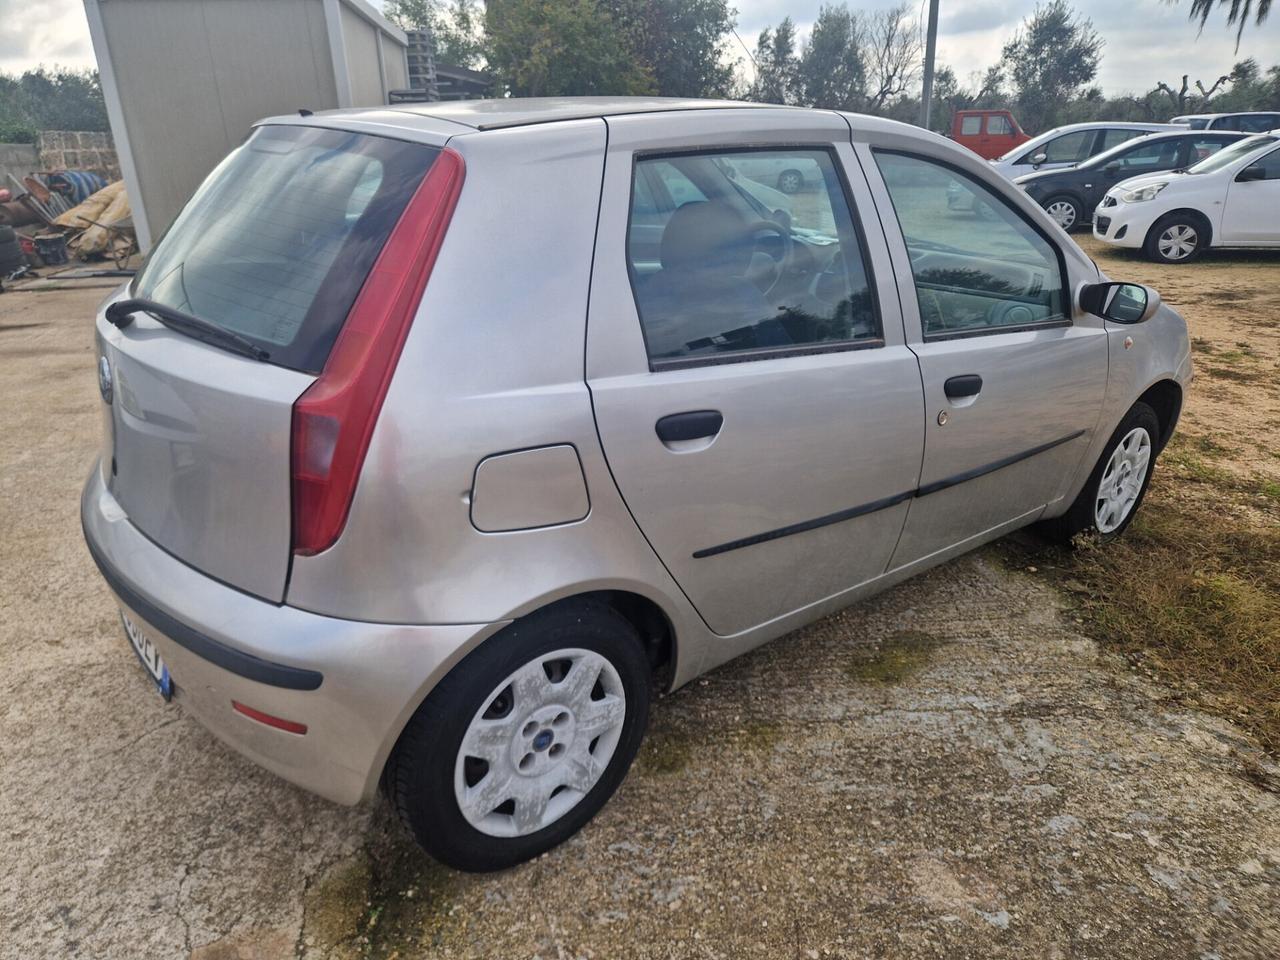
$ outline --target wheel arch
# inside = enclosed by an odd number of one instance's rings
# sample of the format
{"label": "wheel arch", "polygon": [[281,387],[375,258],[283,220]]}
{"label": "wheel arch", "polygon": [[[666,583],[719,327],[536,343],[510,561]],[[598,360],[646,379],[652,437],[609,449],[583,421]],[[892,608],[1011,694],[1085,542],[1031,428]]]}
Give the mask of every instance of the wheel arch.
{"label": "wheel arch", "polygon": [[1179,418],[1183,401],[1183,391],[1181,385],[1173,379],[1161,379],[1150,386],[1137,398],[1137,402],[1145,403],[1153,409],[1160,424],[1160,437],[1158,438],[1157,451],[1162,450],[1171,438]]}
{"label": "wheel arch", "polygon": [[1172,219],[1179,217],[1184,217],[1195,220],[1205,233],[1204,248],[1212,245],[1214,237],[1214,230],[1212,221],[1203,211],[1189,207],[1184,207],[1173,210],[1159,216],[1149,229],[1144,240],[1144,245],[1150,241],[1155,232]]}

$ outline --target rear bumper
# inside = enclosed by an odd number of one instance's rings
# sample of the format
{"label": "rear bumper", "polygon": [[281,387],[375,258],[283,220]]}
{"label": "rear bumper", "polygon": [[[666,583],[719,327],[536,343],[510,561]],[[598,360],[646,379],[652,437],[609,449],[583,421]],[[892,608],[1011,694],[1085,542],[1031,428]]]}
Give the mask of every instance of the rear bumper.
{"label": "rear bumper", "polygon": [[[173,676],[175,701],[227,745],[293,783],[338,803],[353,804],[374,794],[386,758],[405,723],[435,683],[463,656],[504,624],[401,625],[342,620],[264,601],[203,575],[156,546],[134,527],[104,484],[96,465],[82,494],[81,519],[88,548],[120,604],[156,645]],[[291,733],[261,724],[231,709],[233,700],[265,713],[307,725],[306,734]],[[129,656],[122,628],[121,656]]]}

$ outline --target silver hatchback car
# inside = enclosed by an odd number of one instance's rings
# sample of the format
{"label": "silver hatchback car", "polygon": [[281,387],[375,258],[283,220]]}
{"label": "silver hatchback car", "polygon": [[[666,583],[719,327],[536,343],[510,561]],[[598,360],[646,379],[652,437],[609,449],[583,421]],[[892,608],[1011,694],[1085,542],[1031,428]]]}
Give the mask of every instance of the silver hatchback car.
{"label": "silver hatchback car", "polygon": [[[268,119],[207,178],[131,283],[106,301],[95,323],[104,441],[80,508],[87,545],[121,606],[125,633],[157,687],[234,748],[300,786],[345,804],[385,791],[427,852],[463,870],[499,869],[540,853],[579,830],[619,786],[642,741],[652,690],[675,688],[742,652],[1033,521],[1060,538],[1090,527],[1114,537],[1130,522],[1177,418],[1191,371],[1185,322],[1144,286],[1110,283],[1040,208],[980,159],[940,136],[886,120],[829,112],[698,100],[476,100]],[[762,164],[814,171],[814,186],[771,208],[746,171]],[[957,186],[994,212],[980,224],[947,208]]]}

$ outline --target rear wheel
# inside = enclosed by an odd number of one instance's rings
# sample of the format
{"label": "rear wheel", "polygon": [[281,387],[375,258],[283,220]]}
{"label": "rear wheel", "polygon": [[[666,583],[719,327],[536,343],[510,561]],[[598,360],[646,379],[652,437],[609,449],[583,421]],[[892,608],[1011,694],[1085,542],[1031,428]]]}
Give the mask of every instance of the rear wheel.
{"label": "rear wheel", "polygon": [[1051,540],[1065,542],[1086,529],[1094,528],[1104,540],[1114,539],[1123,533],[1137,512],[1149,484],[1160,434],[1159,422],[1153,408],[1139,401],[1131,409],[1112,435],[1080,494],[1063,516],[1040,522],[1036,530]]}
{"label": "rear wheel", "polygon": [[391,756],[384,782],[393,804],[420,844],[436,859],[461,870],[486,871],[511,867],[562,843],[588,822],[616,790],[638,750],[647,723],[650,676],[640,639],[631,624],[608,606],[592,603],[554,606],[514,624],[470,654],[434,690],[412,718]]}
{"label": "rear wheel", "polygon": [[1044,204],[1044,208],[1049,214],[1064,230],[1069,232],[1081,224],[1082,214],[1081,205],[1079,201],[1073,197],[1066,195],[1060,195],[1049,198]]}
{"label": "rear wheel", "polygon": [[1200,218],[1189,214],[1171,214],[1158,221],[1148,233],[1144,246],[1144,253],[1148,259],[1166,263],[1186,263],[1198,257],[1208,241],[1208,227]]}
{"label": "rear wheel", "polygon": [[803,186],[803,176],[798,170],[785,170],[778,176],[777,186],[780,191],[787,194],[793,194],[799,192]]}

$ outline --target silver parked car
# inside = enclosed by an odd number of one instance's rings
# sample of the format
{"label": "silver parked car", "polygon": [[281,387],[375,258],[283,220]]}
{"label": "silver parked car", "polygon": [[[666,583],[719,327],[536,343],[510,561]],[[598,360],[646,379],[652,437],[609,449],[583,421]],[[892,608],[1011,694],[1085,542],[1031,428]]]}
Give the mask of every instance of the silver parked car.
{"label": "silver parked car", "polygon": [[[704,100],[482,100],[282,117],[263,122],[206,180],[129,285],[108,299],[96,321],[103,450],[83,492],[82,520],[89,549],[120,603],[125,633],[157,687],[236,749],[293,782],[343,804],[369,798],[381,785],[427,851],[464,870],[500,869],[542,852],[579,830],[616,790],[638,750],[652,697],[786,632],[1031,522],[1060,538],[1090,527],[1114,537],[1130,522],[1176,421],[1191,372],[1186,324],[1147,287],[1111,283],[1039,207],[981,159],[942,137],[886,119]],[[818,185],[783,211],[742,186],[742,161],[759,159],[819,171]],[[994,211],[980,228],[946,204],[952,181]]]}

